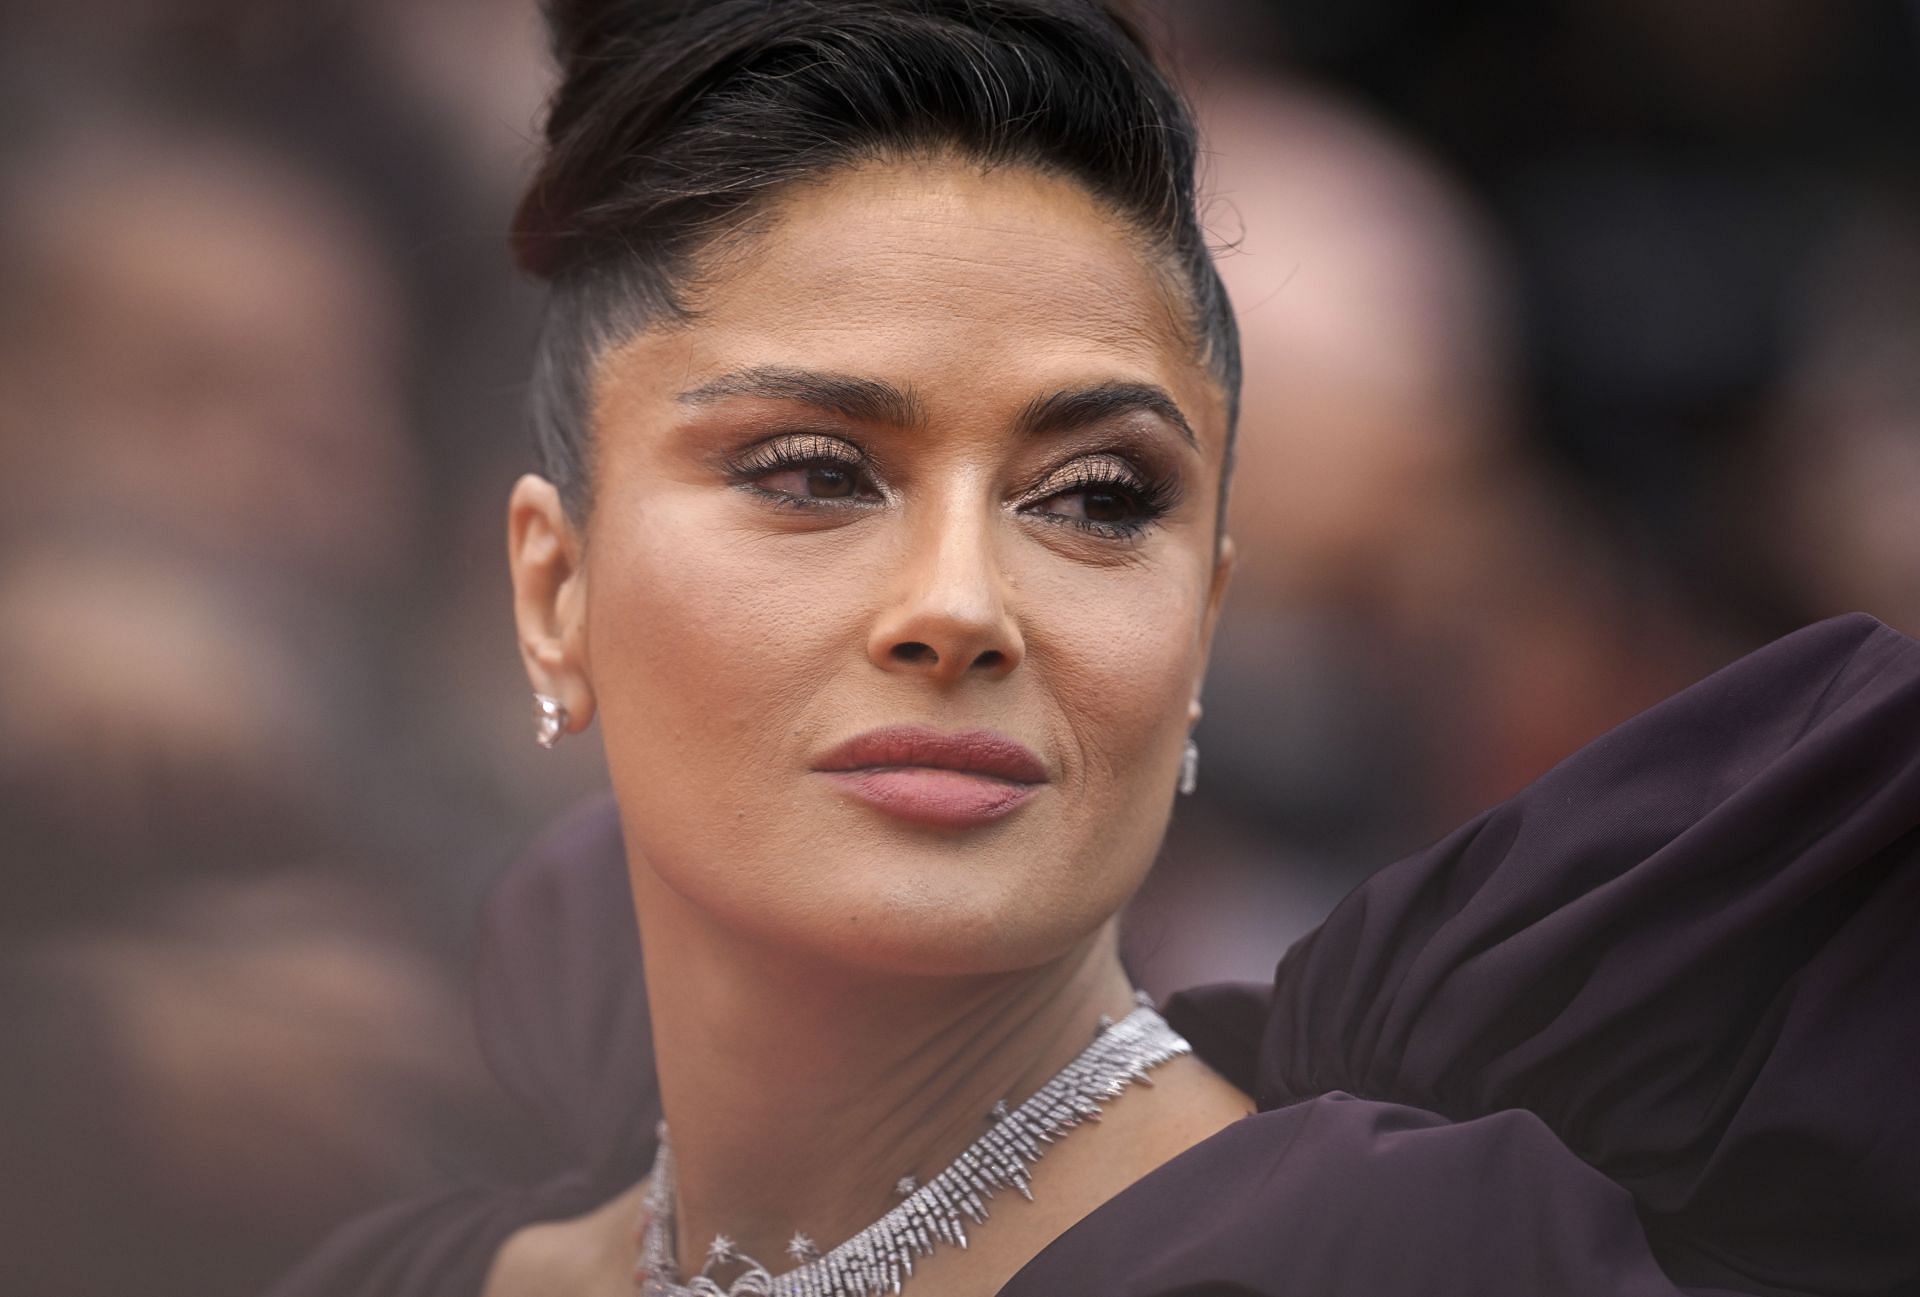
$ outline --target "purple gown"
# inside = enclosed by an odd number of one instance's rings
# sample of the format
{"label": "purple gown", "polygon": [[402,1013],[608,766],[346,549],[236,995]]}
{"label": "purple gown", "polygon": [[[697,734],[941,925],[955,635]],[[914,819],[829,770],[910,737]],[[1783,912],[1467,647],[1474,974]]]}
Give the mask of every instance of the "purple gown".
{"label": "purple gown", "polygon": [[[1174,997],[1163,1010],[1202,1056],[1256,1098],[1260,1110],[1152,1172],[1067,1231],[1006,1284],[1001,1297],[1452,1297],[1920,1294],[1920,641],[1853,613],[1786,635],[1624,723],[1429,847],[1376,873],[1280,960],[1274,985],[1205,986]],[[646,1174],[658,1110],[648,1019],[617,820],[605,797],[556,824],[504,878],[485,916],[477,1020],[487,1059],[552,1152],[555,1172],[541,1183],[473,1185],[385,1209],[344,1228],[275,1290],[274,1297],[476,1297],[500,1241],[524,1224],[585,1213]]]}

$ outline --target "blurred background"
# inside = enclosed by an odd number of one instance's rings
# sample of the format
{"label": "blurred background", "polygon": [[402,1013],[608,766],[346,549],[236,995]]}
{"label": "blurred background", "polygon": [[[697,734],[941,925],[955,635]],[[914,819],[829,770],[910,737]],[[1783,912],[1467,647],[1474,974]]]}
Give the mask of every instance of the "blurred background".
{"label": "blurred background", "polygon": [[[512,632],[502,526],[507,486],[531,461],[520,409],[540,295],[512,272],[503,239],[551,77],[532,0],[9,0],[0,27],[0,1039],[0,1287],[13,1294],[251,1294],[354,1211],[517,1156],[471,1037],[465,983],[479,901],[540,826],[605,781],[592,740],[539,751]],[[1207,217],[1244,330],[1247,388],[1230,524],[1243,552],[1205,691],[1201,775],[1129,924],[1130,959],[1149,988],[1269,974],[1280,952],[1362,876],[1511,793],[1589,738],[1744,652],[1814,619],[1859,609],[1920,635],[1920,3],[1876,0],[1180,0],[1157,14],[1209,136]]]}

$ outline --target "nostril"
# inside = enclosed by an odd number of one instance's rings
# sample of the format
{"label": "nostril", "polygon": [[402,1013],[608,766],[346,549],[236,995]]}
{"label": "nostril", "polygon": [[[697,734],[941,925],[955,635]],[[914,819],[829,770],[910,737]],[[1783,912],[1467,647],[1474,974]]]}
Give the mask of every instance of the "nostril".
{"label": "nostril", "polygon": [[917,662],[925,660],[938,662],[938,655],[929,645],[918,642],[908,642],[895,645],[892,650],[893,657],[906,662]]}

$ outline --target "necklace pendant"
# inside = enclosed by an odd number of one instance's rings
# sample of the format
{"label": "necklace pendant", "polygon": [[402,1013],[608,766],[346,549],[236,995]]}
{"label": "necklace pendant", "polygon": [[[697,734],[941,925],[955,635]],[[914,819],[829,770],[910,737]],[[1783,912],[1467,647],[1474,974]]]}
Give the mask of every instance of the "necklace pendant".
{"label": "necklace pendant", "polygon": [[[1009,1188],[1031,1201],[1030,1168],[1047,1146],[1078,1125],[1099,1119],[1102,1106],[1133,1084],[1148,1083],[1148,1071],[1192,1048],[1146,1001],[1119,1022],[1103,1021],[1101,1031],[1079,1055],[1019,1106],[997,1101],[989,1115],[990,1127],[938,1175],[923,1185],[913,1176],[902,1176],[894,1186],[899,1201],[868,1228],[823,1254],[807,1234],[796,1232],[785,1249],[797,1266],[775,1277],[740,1249],[727,1234],[714,1237],[699,1275],[679,1281],[673,1251],[673,1157],[663,1121],[641,1227],[641,1253],[635,1276],[640,1297],[877,1297],[901,1293],[917,1259],[929,1255],[939,1243],[968,1247],[967,1223],[984,1224],[990,1197]],[[722,1264],[744,1265],[745,1271],[723,1287],[708,1272]]]}

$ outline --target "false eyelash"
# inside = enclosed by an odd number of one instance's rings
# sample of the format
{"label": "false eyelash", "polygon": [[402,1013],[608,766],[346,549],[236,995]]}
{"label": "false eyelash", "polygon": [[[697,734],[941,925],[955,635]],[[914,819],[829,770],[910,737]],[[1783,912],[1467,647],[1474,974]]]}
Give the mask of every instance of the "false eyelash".
{"label": "false eyelash", "polygon": [[[736,485],[780,507],[808,511],[862,506],[870,502],[847,497],[805,497],[759,487],[753,480],[774,473],[824,465],[862,473],[870,470],[870,459],[841,440],[819,434],[800,434],[784,442],[761,442],[725,464]],[[1105,461],[1097,461],[1088,469],[1032,502],[1038,504],[1059,496],[1096,488],[1111,488],[1129,499],[1137,512],[1133,519],[1117,522],[1046,513],[1033,514],[1049,524],[1068,524],[1086,533],[1116,540],[1134,540],[1173,508],[1181,495],[1174,481],[1150,474],[1136,476]]]}
{"label": "false eyelash", "polygon": [[854,469],[866,469],[870,464],[868,457],[839,439],[816,433],[797,433],[783,441],[758,443],[725,463],[728,470],[739,478],[765,475],[772,472],[823,464]]}
{"label": "false eyelash", "polygon": [[1092,468],[1036,500],[1036,504],[1059,496],[1097,488],[1115,488],[1132,502],[1136,512],[1133,518],[1121,523],[1044,513],[1034,515],[1048,522],[1069,524],[1088,532],[1118,540],[1135,540],[1171,510],[1179,498],[1179,487],[1172,480],[1150,474],[1137,476],[1115,467],[1108,461],[1096,461]]}
{"label": "false eyelash", "polygon": [[777,472],[821,466],[843,469],[857,474],[868,472],[871,462],[867,456],[838,439],[815,433],[801,433],[781,442],[762,442],[725,461],[725,468],[734,485],[778,505],[799,509],[835,508],[870,503],[852,498],[805,497],[759,487],[753,480]]}

